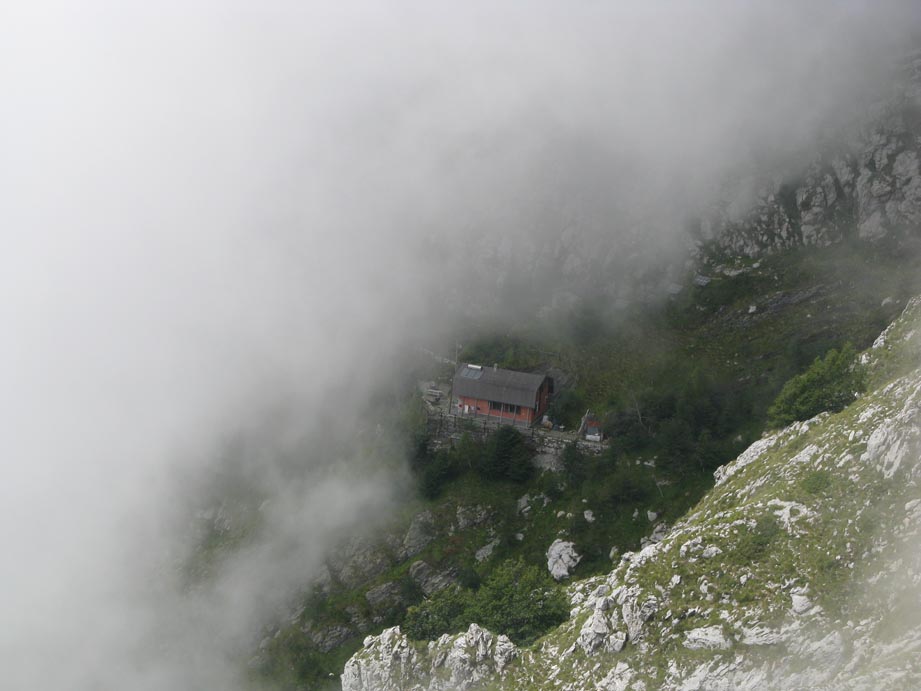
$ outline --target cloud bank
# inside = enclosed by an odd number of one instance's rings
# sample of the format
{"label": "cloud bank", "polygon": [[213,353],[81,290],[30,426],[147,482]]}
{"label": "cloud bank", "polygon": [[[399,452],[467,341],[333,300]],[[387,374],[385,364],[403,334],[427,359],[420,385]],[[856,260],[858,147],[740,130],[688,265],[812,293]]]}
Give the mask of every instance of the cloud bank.
{"label": "cloud bank", "polygon": [[[446,327],[445,299],[488,297],[465,279],[489,261],[529,272],[547,247],[570,235],[592,238],[622,254],[680,244],[680,221],[731,169],[794,156],[825,128],[860,115],[849,110],[880,88],[895,52],[919,25],[912,3],[475,3],[438,7],[428,3],[90,3],[79,6],[25,3],[0,9],[0,78],[5,106],[0,114],[0,234],[0,408],[1,434],[0,537],[5,567],[0,578],[0,662],[9,688],[236,688],[240,683],[238,653],[252,642],[256,626],[321,563],[334,537],[385,511],[393,496],[390,481],[350,473],[348,439],[353,417],[418,332]],[[187,591],[173,569],[184,542],[182,518],[232,436],[249,439],[244,465],[271,497],[260,542],[224,566],[207,588]]]}

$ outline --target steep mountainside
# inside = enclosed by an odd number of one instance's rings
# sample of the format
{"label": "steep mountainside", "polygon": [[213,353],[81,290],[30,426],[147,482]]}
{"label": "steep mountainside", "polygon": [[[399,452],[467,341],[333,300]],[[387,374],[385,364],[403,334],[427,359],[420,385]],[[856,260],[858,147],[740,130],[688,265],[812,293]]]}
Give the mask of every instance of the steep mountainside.
{"label": "steep mountainside", "polygon": [[[457,295],[447,280],[446,310],[458,313],[456,330],[434,350],[467,359],[520,370],[551,365],[566,374],[553,419],[572,428],[588,407],[602,418],[616,441],[590,478],[572,479],[540,460],[538,472],[525,484],[485,481],[469,471],[457,477],[432,462],[434,451],[414,455],[413,466],[441,469],[445,483],[421,497],[413,486],[393,521],[344,540],[279,621],[266,626],[250,666],[282,688],[337,688],[333,679],[364,638],[404,621],[407,609],[452,584],[479,582],[507,559],[521,558],[538,566],[555,540],[574,541],[581,557],[572,578],[584,578],[610,569],[609,554],[637,548],[660,526],[671,525],[712,486],[712,469],[736,455],[761,434],[769,405],[785,381],[828,350],[850,342],[863,349],[921,287],[916,267],[921,251],[921,55],[904,60],[896,86],[868,111],[850,113],[851,130],[829,127],[828,137],[794,161],[785,159],[774,168],[755,164],[712,198],[720,199],[695,223],[668,231],[669,252],[650,252],[641,236],[659,237],[640,223],[628,233],[618,215],[590,220],[552,208],[541,210],[541,232],[495,234],[479,243],[465,239],[456,263],[468,267],[471,275]],[[561,651],[570,648],[585,621],[612,634],[571,650],[557,679],[578,678],[602,650],[618,648],[617,621],[585,610]],[[205,562],[248,530],[246,520],[212,526]],[[767,517],[742,550],[756,551],[775,538],[776,524]],[[673,629],[707,628],[711,615],[691,614]],[[634,479],[645,482],[650,496],[623,500]],[[625,483],[613,475],[614,460],[637,470]],[[795,429],[773,441],[779,450],[803,436]],[[401,463],[405,449],[392,439],[385,455]],[[806,485],[816,488],[829,480],[821,468]],[[628,660],[643,640],[638,634],[636,646],[627,645],[619,661]],[[753,601],[752,586],[736,582],[734,588]],[[390,630],[377,642],[404,640]],[[395,682],[389,672],[379,680],[381,688]],[[383,420],[382,428],[398,427],[399,420]],[[502,654],[520,654],[503,641]],[[469,634],[482,646],[486,632]],[[734,592],[722,576],[720,592]],[[663,633],[655,647],[674,640]]]}
{"label": "steep mountainside", "polygon": [[[640,218],[632,225],[615,220],[590,222],[573,213],[549,209],[546,232],[520,237],[485,238],[474,250],[488,255],[470,260],[470,269],[476,276],[474,283],[489,286],[484,301],[501,294],[522,301],[520,292],[543,297],[545,311],[570,309],[574,295],[602,293],[615,302],[658,298],[682,279],[687,267],[672,251],[655,260],[654,238],[665,237],[671,247],[686,245],[705,260],[718,263],[743,257],[754,258],[797,247],[824,247],[850,239],[898,244],[919,242],[921,230],[921,50],[904,58],[894,69],[893,85],[873,102],[842,118],[849,125],[828,125],[822,139],[794,160],[770,163],[752,160],[727,176],[720,190],[702,200],[697,219],[671,220],[671,224],[685,222],[689,235],[676,236],[677,229],[650,228]],[[549,282],[556,288],[552,295],[543,294],[541,287]],[[521,286],[522,276],[539,277]]]}
{"label": "steep mountainside", "polygon": [[826,246],[855,235],[863,240],[874,241],[885,239],[905,240],[921,225],[921,88],[921,51],[908,57],[901,66],[903,81],[889,100],[877,104],[871,117],[852,133],[838,135],[813,153],[809,164],[799,171],[787,171],[778,178],[758,183],[753,202],[744,204],[744,213],[732,213],[729,198],[715,206],[714,213],[699,226],[700,236],[712,240],[710,249],[731,256],[758,256],[778,250],[801,246]]}
{"label": "steep mountainside", "polygon": [[467,632],[428,643],[413,643],[395,627],[365,640],[364,648],[347,663],[342,679],[346,691],[381,689],[646,689],[867,688],[909,689],[921,687],[921,628],[917,597],[921,583],[921,358],[921,298],[916,298],[863,356],[871,371],[872,390],[839,414],[825,414],[761,438],[733,462],[716,471],[716,487],[660,541],[623,556],[612,573],[575,583],[568,588],[572,606],[570,620],[528,649],[519,649],[508,640],[472,625]]}

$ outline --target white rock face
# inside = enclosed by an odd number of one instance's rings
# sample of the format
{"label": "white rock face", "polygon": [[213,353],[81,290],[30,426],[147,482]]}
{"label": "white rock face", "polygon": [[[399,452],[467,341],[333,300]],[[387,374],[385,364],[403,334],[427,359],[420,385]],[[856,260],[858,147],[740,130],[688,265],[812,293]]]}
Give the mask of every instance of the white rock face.
{"label": "white rock face", "polygon": [[484,678],[501,678],[509,666],[520,654],[519,649],[504,635],[497,636],[472,623],[465,633],[454,635],[444,635],[437,641],[429,643],[425,655],[420,655],[398,627],[388,629],[377,636],[365,638],[363,649],[346,663],[341,679],[343,691],[390,691],[394,689],[409,691],[464,691],[477,687]]}
{"label": "white rock face", "polygon": [[475,558],[477,562],[481,562],[489,558],[500,541],[497,538],[489,542],[480,548],[475,553]]}
{"label": "white rock face", "polygon": [[921,402],[910,398],[900,411],[874,430],[867,441],[865,453],[861,457],[862,461],[874,463],[886,479],[891,479],[907,459],[916,457],[921,447]]}
{"label": "white rock face", "polygon": [[803,519],[809,520],[815,517],[813,512],[802,504],[795,502],[773,499],[768,504],[775,509],[773,512],[781,525],[789,534],[797,534],[797,522]]}
{"label": "white rock face", "polygon": [[764,626],[755,626],[750,628],[744,627],[741,628],[742,633],[741,642],[745,645],[753,646],[754,645],[775,645],[784,638],[780,631]]}
{"label": "white rock face", "polygon": [[731,647],[731,643],[724,634],[720,626],[716,625],[694,629],[686,632],[683,644],[686,648],[693,650],[705,649],[714,650],[723,650]]}
{"label": "white rock face", "polygon": [[[731,217],[724,211],[726,204],[717,205],[718,211],[700,226],[729,255],[755,257],[797,246],[825,246],[841,241],[852,229],[855,221],[859,237],[868,241],[877,241],[887,238],[903,239],[921,226],[921,142],[918,123],[901,115],[896,105],[879,108],[877,121],[861,133],[848,137],[845,147],[853,153],[818,154],[810,165],[792,176],[797,180],[795,190],[781,177],[765,182],[757,198],[747,212]],[[916,71],[909,100],[915,108],[918,104],[918,75]]]}
{"label": "white rock face", "polygon": [[517,509],[518,513],[522,513],[528,511],[529,509],[531,498],[529,494],[525,494],[517,500]]}
{"label": "white rock face", "polygon": [[434,519],[432,513],[426,510],[414,516],[398,550],[397,555],[400,560],[405,560],[421,552],[434,538]]}
{"label": "white rock face", "polygon": [[482,525],[488,521],[491,516],[491,512],[489,508],[482,506],[457,506],[456,511],[456,521],[458,530],[464,530]]}
{"label": "white rock face", "polygon": [[747,466],[757,462],[760,457],[777,443],[780,438],[781,434],[779,433],[764,438],[754,443],[739,456],[734,462],[718,468],[714,473],[716,487],[728,481],[734,475],[742,470]]}
{"label": "white rock face", "polygon": [[367,637],[364,642],[364,650],[369,652],[373,659],[368,661],[355,657],[351,658],[346,664],[341,678],[343,691],[356,691],[392,688],[391,680],[395,678],[411,678],[418,673],[416,652],[407,639],[401,634],[399,626],[384,630],[380,635]]}
{"label": "white rock face", "polygon": [[619,652],[624,646],[627,640],[627,634],[624,628],[617,605],[616,596],[607,596],[608,586],[601,586],[585,600],[585,606],[594,606],[592,613],[582,626],[577,642],[585,653],[590,654],[600,651],[613,652]]}
{"label": "white rock face", "polygon": [[814,606],[809,597],[801,593],[795,593],[791,595],[791,610],[796,614],[804,614],[810,611]]}
{"label": "white rock face", "polygon": [[658,610],[658,601],[654,596],[643,597],[638,589],[632,588],[621,591],[618,601],[622,606],[621,613],[626,626],[628,639],[635,642],[640,636],[645,624]]}
{"label": "white rock face", "polygon": [[576,552],[574,543],[557,539],[552,543],[547,552],[547,563],[548,569],[552,577],[558,581],[569,578],[571,571],[581,560],[581,556]]}
{"label": "white rock face", "polygon": [[437,571],[425,562],[420,560],[415,562],[410,566],[409,573],[410,578],[417,584],[425,595],[429,596],[454,584],[457,580],[454,572],[450,570],[441,571]]}
{"label": "white rock face", "polygon": [[596,609],[583,626],[580,632],[578,640],[579,645],[586,653],[591,654],[603,646],[611,631],[606,614],[603,611]]}
{"label": "white rock face", "polygon": [[643,537],[640,542],[641,548],[645,548],[650,545],[660,542],[664,539],[668,533],[668,526],[664,523],[657,523],[655,526],[651,534],[647,537]]}

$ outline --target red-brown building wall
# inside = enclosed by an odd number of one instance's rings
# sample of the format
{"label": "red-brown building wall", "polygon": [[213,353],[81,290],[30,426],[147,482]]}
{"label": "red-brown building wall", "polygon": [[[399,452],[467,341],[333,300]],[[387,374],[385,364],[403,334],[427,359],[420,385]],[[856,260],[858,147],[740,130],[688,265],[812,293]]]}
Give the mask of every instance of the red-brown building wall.
{"label": "red-brown building wall", "polygon": [[471,398],[459,396],[461,414],[465,412],[465,406],[469,406],[470,410],[469,414],[474,414],[495,419],[504,419],[512,422],[523,423],[529,425],[533,422],[534,410],[530,408],[520,407],[520,411],[517,415],[512,412],[497,410],[490,410],[489,405],[489,401],[485,400]]}
{"label": "red-brown building wall", "polygon": [[538,403],[533,421],[539,421],[542,416],[546,411],[549,405],[550,389],[550,379],[545,379],[539,390],[537,395]]}
{"label": "red-brown building wall", "polygon": [[516,414],[512,412],[490,409],[488,400],[459,396],[460,413],[464,414],[465,406],[469,406],[469,413],[490,418],[507,420],[514,423],[530,425],[539,420],[548,407],[550,391],[549,380],[545,380],[536,394],[535,408],[520,407],[520,412]]}

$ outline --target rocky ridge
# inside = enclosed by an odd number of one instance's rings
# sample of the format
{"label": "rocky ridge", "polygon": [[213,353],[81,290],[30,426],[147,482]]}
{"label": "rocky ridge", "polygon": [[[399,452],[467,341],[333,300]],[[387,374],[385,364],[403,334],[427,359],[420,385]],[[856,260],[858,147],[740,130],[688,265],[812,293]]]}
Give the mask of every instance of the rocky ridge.
{"label": "rocky ridge", "polygon": [[572,607],[569,621],[528,649],[520,650],[506,639],[472,625],[468,631],[427,643],[410,642],[396,627],[366,639],[362,650],[347,662],[342,679],[345,691],[497,688],[651,690],[798,688],[821,689],[905,689],[921,687],[921,627],[917,603],[921,579],[921,320],[921,298],[916,298],[862,357],[871,371],[872,390],[838,415],[825,414],[761,438],[734,461],[716,471],[716,486],[686,518],[676,524],[660,541],[623,556],[613,572],[572,584],[568,590]]}
{"label": "rocky ridge", "polygon": [[[776,162],[744,161],[678,217],[649,223],[649,210],[615,217],[588,216],[562,192],[555,195],[559,207],[544,208],[541,223],[527,234],[492,233],[455,250],[472,284],[489,287],[472,299],[467,288],[446,298],[466,313],[489,312],[486,307],[507,293],[519,296],[523,276],[540,276],[542,281],[529,283],[527,292],[540,298],[539,318],[570,314],[585,296],[604,295],[614,307],[656,301],[681,291],[691,269],[709,272],[726,264],[732,272],[745,268],[752,260],[795,248],[824,247],[852,240],[870,244],[917,245],[921,238],[921,50],[906,56],[893,67],[892,83],[862,108],[858,106],[847,124],[828,122],[816,146]],[[553,291],[541,292],[541,285],[553,285]]]}
{"label": "rocky ridge", "polygon": [[[830,245],[855,235],[862,240],[874,242],[886,239],[902,240],[908,237],[916,237],[921,226],[921,51],[907,57],[902,65],[900,85],[889,99],[876,105],[869,120],[854,132],[842,134],[814,153],[810,162],[797,172],[792,171],[755,183],[749,180],[742,185],[755,187],[753,194],[737,189],[715,204],[696,229],[698,236],[718,254],[734,257],[754,257],[794,247]],[[732,212],[734,206],[744,209],[742,214]],[[743,197],[744,203],[732,201],[734,197]]]}

